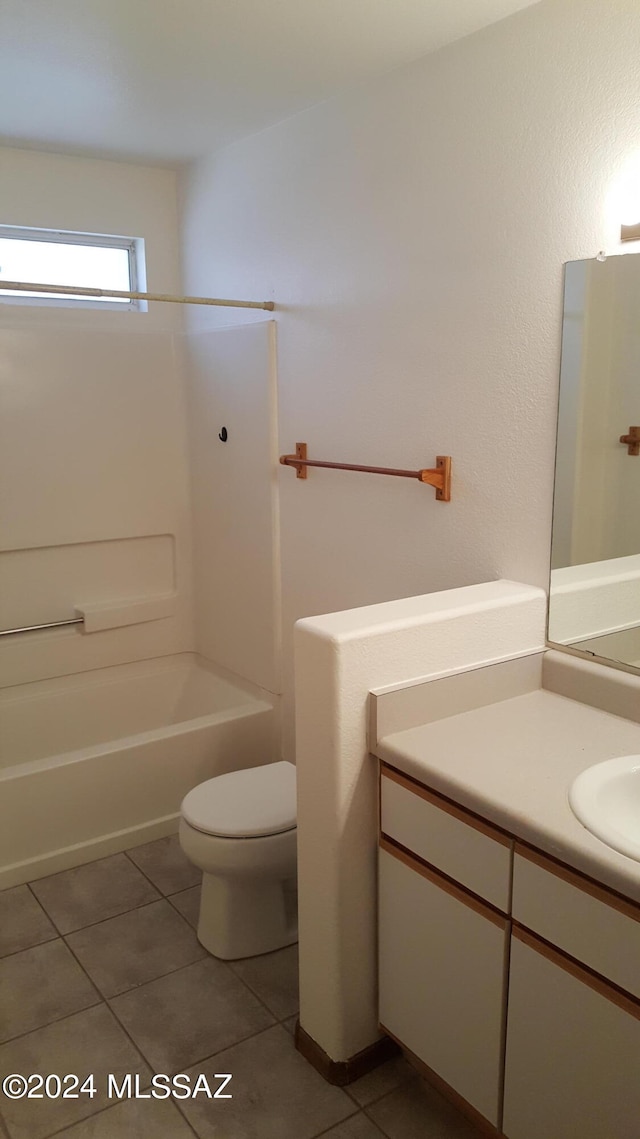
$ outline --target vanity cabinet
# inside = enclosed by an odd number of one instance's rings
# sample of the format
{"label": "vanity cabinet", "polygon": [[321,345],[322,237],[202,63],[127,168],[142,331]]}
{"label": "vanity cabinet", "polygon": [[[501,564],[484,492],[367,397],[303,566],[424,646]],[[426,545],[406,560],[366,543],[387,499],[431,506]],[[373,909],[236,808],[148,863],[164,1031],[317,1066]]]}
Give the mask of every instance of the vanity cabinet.
{"label": "vanity cabinet", "polygon": [[384,763],[381,767],[379,876],[379,978],[381,1027],[417,1058],[438,1085],[491,1134],[520,1139],[633,1139],[640,1137],[640,907],[526,845]]}
{"label": "vanity cabinet", "polygon": [[514,927],[510,959],[503,1132],[510,1139],[579,1139],[638,1139],[640,1125],[640,1009],[634,1002],[524,931]]}
{"label": "vanity cabinet", "polygon": [[[640,1000],[640,908],[527,847],[518,843],[515,848],[512,913],[515,921],[628,993]],[[637,1075],[640,1083],[640,1064]]]}
{"label": "vanity cabinet", "polygon": [[511,841],[498,831],[392,769],[383,766],[381,781],[381,837],[379,860],[379,977],[381,1026],[422,1062],[436,1078],[455,1090],[479,1115],[497,1127],[500,1115],[506,971],[509,937],[508,910],[511,868]]}
{"label": "vanity cabinet", "polygon": [[385,843],[380,849],[380,1022],[389,1032],[487,1119],[497,1126],[500,1107],[504,990],[509,921],[471,899],[469,895]]}

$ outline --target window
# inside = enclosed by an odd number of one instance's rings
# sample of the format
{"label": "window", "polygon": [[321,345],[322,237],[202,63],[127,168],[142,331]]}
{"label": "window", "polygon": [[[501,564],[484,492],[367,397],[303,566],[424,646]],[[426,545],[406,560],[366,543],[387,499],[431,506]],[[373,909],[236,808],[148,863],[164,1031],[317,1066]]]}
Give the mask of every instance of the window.
{"label": "window", "polygon": [[[0,226],[0,282],[7,281],[127,291],[137,291],[144,288],[143,241],[133,238]],[[143,302],[121,298],[99,298],[69,294],[49,294],[36,291],[0,290],[0,300],[23,301],[70,306],[130,309],[146,309]]]}

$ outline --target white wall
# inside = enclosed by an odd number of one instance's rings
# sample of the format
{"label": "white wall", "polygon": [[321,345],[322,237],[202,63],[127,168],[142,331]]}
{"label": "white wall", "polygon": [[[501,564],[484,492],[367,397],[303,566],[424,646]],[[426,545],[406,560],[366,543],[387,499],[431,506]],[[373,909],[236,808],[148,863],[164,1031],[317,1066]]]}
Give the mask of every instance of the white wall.
{"label": "white wall", "polygon": [[183,181],[185,284],[191,291],[278,301],[280,441],[286,452],[302,439],[317,458],[409,467],[431,466],[440,453],[454,456],[453,500],[448,506],[434,502],[433,492],[411,481],[314,471],[304,483],[284,468],[280,473],[283,546],[284,637],[290,669],[291,629],[296,617],[502,576],[547,585],[562,298],[562,262],[592,255],[616,240],[616,222],[605,214],[610,181],[629,150],[640,147],[640,8],[635,0],[544,0],[535,6],[372,84],[294,117],[197,165]]}
{"label": "white wall", "polygon": [[[0,388],[2,439],[0,454],[0,567],[3,628],[72,617],[76,604],[176,594],[173,614],[162,619],[89,635],[70,628],[0,640],[0,684],[13,684],[192,647],[190,527],[181,314],[165,304],[145,313],[38,306],[0,302],[0,307]],[[142,237],[146,245],[148,287],[160,291],[180,291],[175,174],[171,171],[4,148],[0,153],[0,223]]]}
{"label": "white wall", "polygon": [[[277,407],[274,321],[264,321],[252,325],[205,331],[202,327],[187,334],[190,449],[192,485],[196,611],[195,635],[198,651],[209,660],[273,693],[280,693],[280,623],[281,619],[277,485]],[[221,427],[227,427],[227,441],[220,440]]]}

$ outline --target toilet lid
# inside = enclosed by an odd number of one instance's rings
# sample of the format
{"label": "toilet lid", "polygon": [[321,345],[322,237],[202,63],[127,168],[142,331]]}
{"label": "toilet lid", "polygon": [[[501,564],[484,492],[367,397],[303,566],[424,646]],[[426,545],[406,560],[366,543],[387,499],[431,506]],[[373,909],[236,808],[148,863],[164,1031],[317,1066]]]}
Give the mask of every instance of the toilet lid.
{"label": "toilet lid", "polygon": [[202,832],[221,837],[255,837],[278,834],[296,827],[296,786],[295,767],[285,761],[253,768],[236,771],[213,778],[197,786],[187,794],[182,804],[182,816],[189,825]]}

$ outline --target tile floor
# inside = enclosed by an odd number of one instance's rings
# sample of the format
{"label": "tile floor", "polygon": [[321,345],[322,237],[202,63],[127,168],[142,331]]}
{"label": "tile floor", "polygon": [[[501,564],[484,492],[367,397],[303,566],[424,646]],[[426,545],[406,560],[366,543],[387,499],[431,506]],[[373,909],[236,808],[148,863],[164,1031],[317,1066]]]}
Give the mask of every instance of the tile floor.
{"label": "tile floor", "polygon": [[[173,836],[0,893],[0,1076],[16,1073],[95,1075],[96,1095],[73,1098],[10,1100],[0,1092],[0,1137],[10,1139],[194,1139],[406,1139],[478,1139],[478,1132],[398,1058],[344,1089],[329,1086],[295,1049],[292,1036],[297,1012],[297,952],[295,946],[261,957],[226,964],[207,955],[195,937],[199,896],[199,874],[186,860]],[[214,1073],[231,1073],[231,1099],[108,1098],[108,1073],[119,1083],[128,1072],[144,1092],[154,1073],[189,1075],[191,1089],[202,1072],[215,1092],[220,1083]]]}

